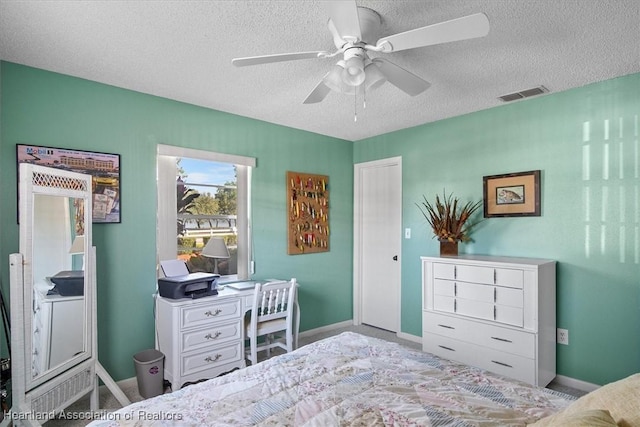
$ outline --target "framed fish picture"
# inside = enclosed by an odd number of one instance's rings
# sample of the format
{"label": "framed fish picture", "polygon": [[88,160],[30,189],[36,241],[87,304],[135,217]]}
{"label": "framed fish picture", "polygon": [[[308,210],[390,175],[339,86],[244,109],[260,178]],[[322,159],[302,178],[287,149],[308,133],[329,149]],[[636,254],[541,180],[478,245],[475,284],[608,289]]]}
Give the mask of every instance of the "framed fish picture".
{"label": "framed fish picture", "polygon": [[484,218],[495,217],[536,216],[541,216],[540,199],[540,170],[534,170],[525,172],[487,176],[483,176],[484,202]]}

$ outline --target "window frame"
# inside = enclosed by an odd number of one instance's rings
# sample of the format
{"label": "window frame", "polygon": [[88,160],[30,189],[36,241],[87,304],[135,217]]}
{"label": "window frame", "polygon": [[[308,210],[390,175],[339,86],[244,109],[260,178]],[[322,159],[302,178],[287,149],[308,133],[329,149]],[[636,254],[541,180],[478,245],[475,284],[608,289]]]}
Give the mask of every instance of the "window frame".
{"label": "window frame", "polygon": [[176,201],[177,193],[176,189],[177,159],[183,157],[209,161],[229,163],[236,165],[237,179],[237,214],[238,270],[237,275],[224,277],[244,280],[249,278],[252,261],[251,232],[251,173],[256,164],[255,158],[214,152],[210,151],[158,144],[157,149],[157,225],[156,234],[157,252],[156,256],[158,276],[162,275],[159,265],[162,260],[177,259],[177,239],[176,228],[177,218]]}

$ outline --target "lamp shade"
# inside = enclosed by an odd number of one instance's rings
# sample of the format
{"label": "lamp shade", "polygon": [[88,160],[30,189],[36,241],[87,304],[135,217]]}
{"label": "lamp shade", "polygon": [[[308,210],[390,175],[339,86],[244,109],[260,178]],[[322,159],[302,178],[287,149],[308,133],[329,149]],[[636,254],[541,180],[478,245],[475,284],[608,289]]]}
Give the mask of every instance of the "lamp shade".
{"label": "lamp shade", "polygon": [[371,62],[365,67],[365,72],[366,76],[364,84],[367,92],[375,89],[385,83],[387,79],[377,66]]}
{"label": "lamp shade", "polygon": [[365,79],[364,62],[362,58],[358,56],[354,56],[346,60],[344,69],[342,71],[342,79],[344,83],[350,86],[358,86],[363,83]]}
{"label": "lamp shade", "polygon": [[345,60],[340,60],[324,78],[322,82],[332,90],[339,93],[350,94],[355,94],[355,87],[345,84],[342,78],[342,74],[344,70],[345,66]]}
{"label": "lamp shade", "polygon": [[85,249],[84,246],[84,235],[76,235],[69,250],[69,254],[83,254]]}
{"label": "lamp shade", "polygon": [[215,258],[229,258],[230,254],[226,245],[223,239],[219,237],[211,237],[202,250],[201,255],[206,257]]}

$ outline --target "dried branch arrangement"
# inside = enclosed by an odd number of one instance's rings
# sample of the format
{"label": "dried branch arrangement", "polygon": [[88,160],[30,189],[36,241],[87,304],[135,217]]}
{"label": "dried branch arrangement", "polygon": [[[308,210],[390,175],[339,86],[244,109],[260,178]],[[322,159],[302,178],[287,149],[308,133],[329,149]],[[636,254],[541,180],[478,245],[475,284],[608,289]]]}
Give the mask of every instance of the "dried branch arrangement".
{"label": "dried branch arrangement", "polygon": [[432,228],[434,235],[438,240],[443,241],[456,242],[461,241],[466,242],[471,240],[469,236],[472,227],[480,221],[477,221],[472,223],[468,222],[471,217],[482,205],[482,201],[474,202],[468,202],[463,205],[460,204],[458,198],[454,198],[452,192],[448,196],[443,190],[443,199],[436,195],[435,205],[432,205],[423,194],[424,201],[420,204],[417,204],[421,212]]}

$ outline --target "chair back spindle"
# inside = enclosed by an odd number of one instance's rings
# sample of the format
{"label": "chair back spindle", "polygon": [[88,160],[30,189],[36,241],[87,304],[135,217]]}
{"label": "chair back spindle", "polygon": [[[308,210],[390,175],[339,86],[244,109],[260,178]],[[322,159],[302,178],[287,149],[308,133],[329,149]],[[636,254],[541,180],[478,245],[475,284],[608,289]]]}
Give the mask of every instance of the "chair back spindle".
{"label": "chair back spindle", "polygon": [[[268,356],[270,348],[279,347],[288,352],[293,350],[293,310],[297,283],[295,278],[288,281],[269,282],[262,284],[257,284],[254,291],[253,306],[251,312],[251,317],[246,328],[246,335],[250,342],[248,355],[253,365],[257,362],[257,350],[267,350]],[[258,336],[265,336],[265,344],[258,345]],[[281,340],[274,340],[276,333],[284,334]]]}

